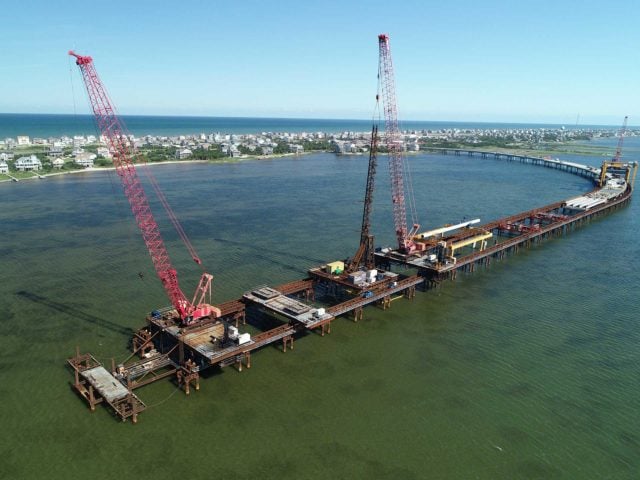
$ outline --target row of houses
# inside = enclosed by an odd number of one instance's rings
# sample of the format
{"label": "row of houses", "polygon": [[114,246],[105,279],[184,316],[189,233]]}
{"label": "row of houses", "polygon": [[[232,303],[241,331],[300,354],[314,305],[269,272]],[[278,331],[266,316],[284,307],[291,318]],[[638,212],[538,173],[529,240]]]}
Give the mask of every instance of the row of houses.
{"label": "row of houses", "polygon": [[[272,155],[274,152],[274,146],[270,145],[265,145],[261,146],[255,145],[249,145],[245,147],[253,153],[259,153],[263,155]],[[221,146],[221,150],[231,157],[238,157],[242,155],[238,144],[230,143],[232,144],[223,143]],[[187,159],[193,155],[193,151],[188,148],[178,148],[175,153],[175,158],[179,160]],[[304,152],[304,147],[299,144],[288,144],[288,149],[290,153],[300,154]]]}
{"label": "row of houses", "polygon": [[[40,171],[43,167],[41,160],[35,155],[30,155],[21,157],[15,160],[14,164],[15,170],[23,172],[32,171]],[[83,155],[76,156],[73,162],[82,167],[93,167],[96,155],[87,152],[83,152]],[[8,158],[0,158],[0,174],[4,174],[9,173],[9,165],[7,162]],[[54,158],[51,163],[54,169],[60,169],[64,166],[65,162],[62,158]]]}
{"label": "row of houses", "polygon": [[[334,148],[334,152],[341,155],[348,154],[365,153],[369,151],[369,145],[368,140],[366,141],[362,140],[354,142],[350,141],[336,141],[333,142]],[[403,151],[416,152],[420,150],[420,147],[417,139],[411,141],[403,142],[402,147]]]}
{"label": "row of houses", "polygon": [[43,138],[36,137],[32,139],[27,135],[18,135],[15,139],[10,137],[2,139],[0,139],[0,146],[6,147],[21,146],[41,145],[45,146],[50,145],[55,145],[72,146],[90,144],[99,141],[104,142],[104,136],[97,137],[94,135],[87,135],[86,137],[82,135],[78,135],[71,137],[66,136]]}
{"label": "row of houses", "polygon": [[[254,154],[269,155],[274,154],[274,147],[278,143],[270,142],[261,144],[238,144],[233,142],[223,142],[220,147],[228,156],[233,157],[242,156],[240,149],[244,147]],[[334,151],[339,154],[365,153],[369,150],[368,140],[363,138],[355,141],[344,141],[333,139]],[[39,171],[42,167],[42,162],[34,155],[21,157],[15,161],[15,168],[19,171]],[[73,149],[74,163],[82,167],[93,167],[97,154],[86,152],[79,146]],[[52,166],[59,169],[63,167],[64,161],[61,156],[63,150],[55,145],[50,148],[48,156],[52,159]],[[0,154],[0,173],[6,173],[1,170],[8,170],[7,161],[13,159],[13,152],[4,152]],[[179,160],[190,158],[194,153],[191,149],[183,147],[176,149],[175,158]],[[404,149],[410,151],[419,151],[418,138],[414,138],[404,144]],[[297,143],[288,143],[287,148],[290,153],[300,154],[304,152],[304,147]],[[98,147],[97,153],[107,158],[112,157],[106,147]]]}
{"label": "row of houses", "polygon": [[[42,164],[39,158],[33,154],[29,156],[24,156],[17,159],[14,163],[15,169],[22,172],[29,171],[38,171],[42,168]],[[4,174],[9,173],[9,165],[6,158],[0,158],[0,174]],[[64,161],[61,162],[64,164]]]}

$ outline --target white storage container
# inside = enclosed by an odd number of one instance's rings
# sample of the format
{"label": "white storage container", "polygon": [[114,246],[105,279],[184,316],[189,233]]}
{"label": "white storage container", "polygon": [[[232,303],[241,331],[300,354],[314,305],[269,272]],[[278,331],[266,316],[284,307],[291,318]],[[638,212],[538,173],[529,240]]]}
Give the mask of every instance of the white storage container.
{"label": "white storage container", "polygon": [[234,339],[238,338],[238,329],[234,326],[229,326],[228,330],[229,334],[229,338]]}

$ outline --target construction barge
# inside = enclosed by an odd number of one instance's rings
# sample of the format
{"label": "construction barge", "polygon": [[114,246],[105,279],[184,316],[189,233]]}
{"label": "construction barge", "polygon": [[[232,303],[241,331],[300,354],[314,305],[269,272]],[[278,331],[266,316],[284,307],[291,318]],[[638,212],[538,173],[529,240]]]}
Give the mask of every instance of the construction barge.
{"label": "construction barge", "polygon": [[[310,269],[306,278],[274,287],[260,286],[244,293],[240,298],[218,305],[220,317],[206,318],[192,325],[185,326],[175,308],[169,307],[153,311],[146,317],[146,325],[133,335],[131,356],[124,363],[111,365],[109,370],[90,354],[77,352],[68,362],[74,373],[73,387],[87,402],[92,412],[98,403],[106,403],[117,418],[135,423],[146,405],[134,392],[138,388],[164,378],[171,378],[187,394],[200,388],[200,372],[208,368],[235,365],[238,371],[251,367],[251,354],[256,350],[279,341],[283,351],[294,348],[294,339],[314,330],[322,336],[331,332],[331,323],[339,316],[350,314],[355,322],[362,318],[364,306],[375,305],[386,310],[395,297],[413,298],[419,286],[424,290],[438,285],[444,280],[456,278],[458,272],[473,272],[477,266],[483,266],[548,238],[561,236],[591,220],[626,205],[631,199],[638,163],[605,162],[600,169],[557,160],[559,169],[565,163],[568,171],[592,178],[598,186],[586,194],[476,226],[477,221],[442,228],[416,235],[415,239],[424,245],[419,252],[405,254],[396,249],[380,248],[375,251],[375,268],[345,273],[345,262],[337,261]],[[277,326],[253,335],[239,330],[248,323],[253,326],[252,317],[265,314],[279,321]],[[341,301],[328,305],[325,299],[330,296]],[[393,272],[394,266],[402,266],[405,274]],[[325,302],[316,302],[316,296],[322,296]]]}

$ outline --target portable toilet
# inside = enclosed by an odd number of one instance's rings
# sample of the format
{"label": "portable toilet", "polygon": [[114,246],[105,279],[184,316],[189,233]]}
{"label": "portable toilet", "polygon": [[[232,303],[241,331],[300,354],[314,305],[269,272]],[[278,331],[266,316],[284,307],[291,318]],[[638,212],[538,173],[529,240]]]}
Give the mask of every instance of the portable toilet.
{"label": "portable toilet", "polygon": [[328,263],[326,266],[326,272],[332,274],[341,274],[344,270],[344,262],[340,261],[336,261],[334,262]]}

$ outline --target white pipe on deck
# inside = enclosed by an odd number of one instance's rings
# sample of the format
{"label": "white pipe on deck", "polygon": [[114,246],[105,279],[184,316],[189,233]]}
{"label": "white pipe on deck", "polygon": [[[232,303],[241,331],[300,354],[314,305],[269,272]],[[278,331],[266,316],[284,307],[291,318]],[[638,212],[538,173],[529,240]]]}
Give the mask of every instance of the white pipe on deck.
{"label": "white pipe on deck", "polygon": [[480,223],[480,219],[476,219],[450,226],[442,227],[428,231],[420,233],[414,236],[415,239],[423,239],[446,233],[455,230],[463,228],[475,224]]}

